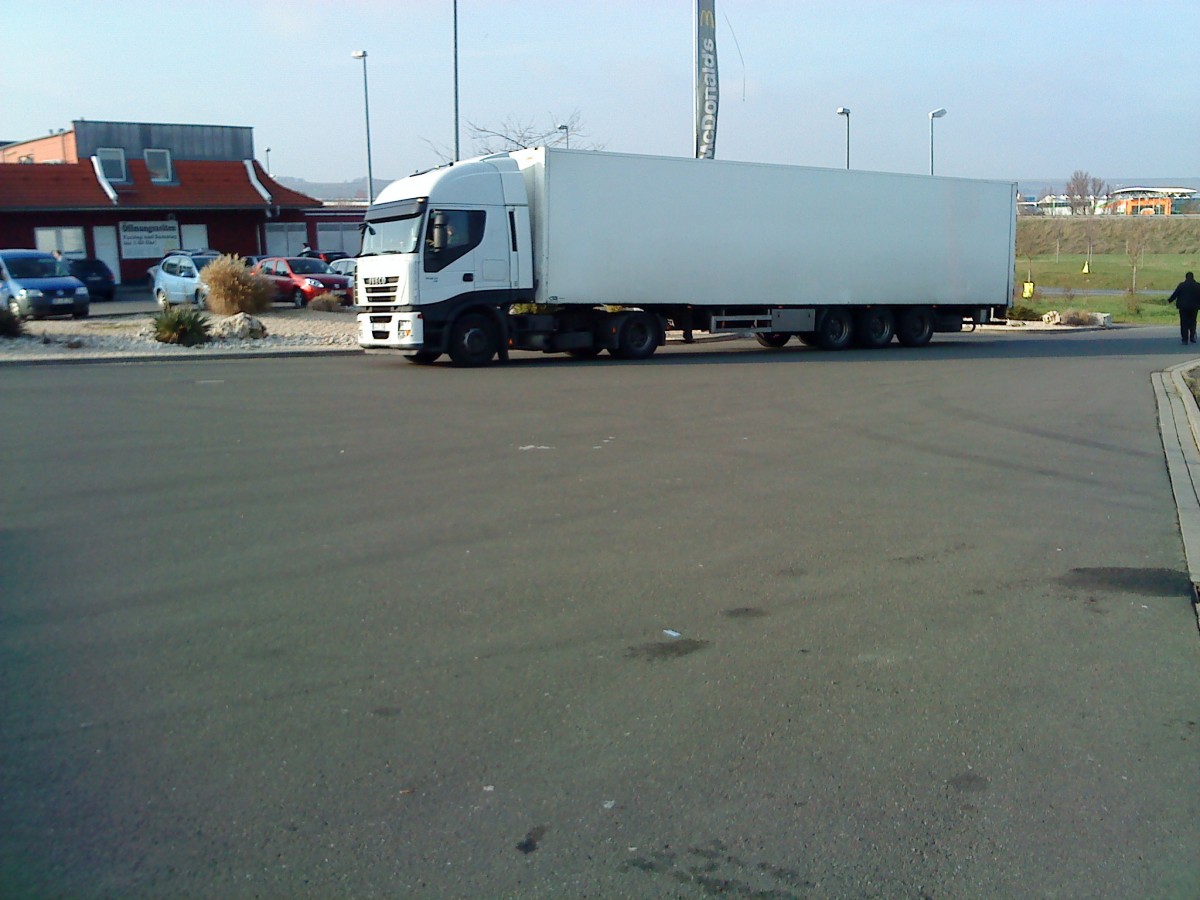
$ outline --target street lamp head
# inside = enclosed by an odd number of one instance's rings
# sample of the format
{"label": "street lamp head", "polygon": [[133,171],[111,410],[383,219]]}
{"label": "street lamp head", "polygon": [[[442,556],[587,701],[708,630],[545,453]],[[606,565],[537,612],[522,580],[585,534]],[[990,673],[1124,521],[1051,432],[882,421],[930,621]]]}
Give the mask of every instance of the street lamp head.
{"label": "street lamp head", "polygon": [[947,113],[947,110],[944,108],[939,108],[929,112],[928,114],[931,119],[944,117]]}
{"label": "street lamp head", "polygon": [[849,117],[851,112],[850,108],[844,107],[838,107],[836,111],[836,115]]}
{"label": "street lamp head", "polygon": [[365,50],[356,50],[352,52],[352,58],[357,59],[366,59],[367,55],[367,51]]}

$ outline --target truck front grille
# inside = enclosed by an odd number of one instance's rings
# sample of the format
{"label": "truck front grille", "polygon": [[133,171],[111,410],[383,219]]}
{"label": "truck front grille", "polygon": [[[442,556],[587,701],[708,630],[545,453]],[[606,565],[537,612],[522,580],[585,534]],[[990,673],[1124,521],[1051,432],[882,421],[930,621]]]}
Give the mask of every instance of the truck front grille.
{"label": "truck front grille", "polygon": [[380,276],[365,278],[363,280],[365,295],[367,304],[378,303],[396,303],[399,280],[399,276]]}

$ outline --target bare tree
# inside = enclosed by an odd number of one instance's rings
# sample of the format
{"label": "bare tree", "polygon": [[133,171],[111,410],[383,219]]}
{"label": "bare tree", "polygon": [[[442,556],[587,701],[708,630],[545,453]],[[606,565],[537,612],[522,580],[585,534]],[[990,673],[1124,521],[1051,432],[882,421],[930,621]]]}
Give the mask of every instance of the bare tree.
{"label": "bare tree", "polygon": [[533,121],[524,121],[509,117],[496,126],[482,126],[469,121],[468,125],[475,150],[480,154],[494,153],[539,146],[574,146],[578,149],[598,149],[602,146],[588,140],[589,134],[585,131],[579,110],[575,110],[566,118],[550,115],[550,127],[537,126]]}
{"label": "bare tree", "polygon": [[[474,155],[484,155],[541,146],[573,146],[579,149],[602,149],[603,145],[587,140],[590,136],[584,128],[580,111],[575,109],[570,115],[564,118],[550,114],[551,127],[540,126],[531,121],[524,121],[511,116],[496,125],[481,125],[471,122],[467,123]],[[453,153],[447,146],[423,139],[444,164],[453,161]]]}
{"label": "bare tree", "polygon": [[1099,204],[1102,199],[1106,199],[1110,191],[1109,185],[1100,178],[1092,177],[1089,181],[1088,187],[1090,196],[1092,199],[1091,206],[1091,210],[1093,214],[1097,211]]}
{"label": "bare tree", "polygon": [[1085,215],[1090,212],[1089,191],[1093,180],[1087,171],[1076,170],[1066,184],[1064,192],[1073,215]]}
{"label": "bare tree", "polygon": [[1131,284],[1130,293],[1137,293],[1137,271],[1144,261],[1144,255],[1151,245],[1153,236],[1153,226],[1151,222],[1134,220],[1131,224],[1126,242],[1126,254],[1131,267]]}

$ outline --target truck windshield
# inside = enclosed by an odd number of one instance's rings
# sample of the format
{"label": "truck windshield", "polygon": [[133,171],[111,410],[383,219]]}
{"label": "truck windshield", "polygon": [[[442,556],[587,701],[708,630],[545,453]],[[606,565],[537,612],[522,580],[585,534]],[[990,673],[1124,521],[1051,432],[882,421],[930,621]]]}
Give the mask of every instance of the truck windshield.
{"label": "truck windshield", "polygon": [[395,253],[413,253],[417,251],[420,233],[426,207],[426,199],[412,199],[379,204],[370,209],[362,226],[362,239],[360,256]]}
{"label": "truck windshield", "polygon": [[422,220],[421,215],[405,218],[398,218],[363,222],[363,238],[360,256],[393,253],[413,253],[417,250]]}

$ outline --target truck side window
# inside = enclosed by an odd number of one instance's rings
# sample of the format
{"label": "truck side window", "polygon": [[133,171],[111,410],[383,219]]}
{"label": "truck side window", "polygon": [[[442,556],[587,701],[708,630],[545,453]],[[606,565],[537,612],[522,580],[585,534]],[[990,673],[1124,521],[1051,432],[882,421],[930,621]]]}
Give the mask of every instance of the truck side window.
{"label": "truck side window", "polygon": [[484,232],[486,213],[481,210],[435,210],[428,214],[424,259],[424,267],[427,272],[438,272],[468,253],[481,243]]}

